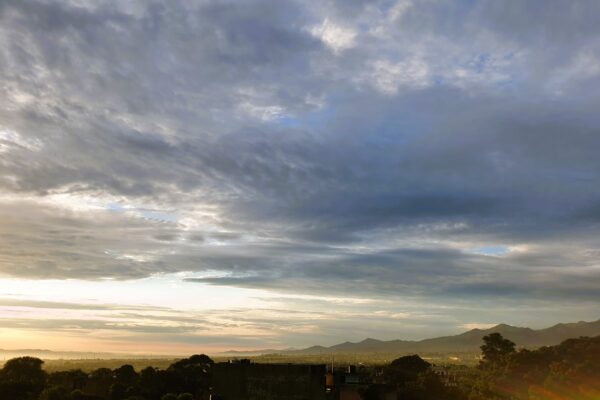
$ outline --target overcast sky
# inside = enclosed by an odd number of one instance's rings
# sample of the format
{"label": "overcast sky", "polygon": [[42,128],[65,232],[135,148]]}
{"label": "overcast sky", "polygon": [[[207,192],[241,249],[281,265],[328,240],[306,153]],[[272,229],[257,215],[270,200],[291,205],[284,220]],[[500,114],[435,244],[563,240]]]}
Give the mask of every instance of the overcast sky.
{"label": "overcast sky", "polygon": [[323,345],[368,337],[413,339],[444,335],[501,322],[533,327],[600,318],[600,2],[569,0],[459,1],[427,0],[203,1],[0,0],[0,335],[3,347],[180,353],[230,349]]}

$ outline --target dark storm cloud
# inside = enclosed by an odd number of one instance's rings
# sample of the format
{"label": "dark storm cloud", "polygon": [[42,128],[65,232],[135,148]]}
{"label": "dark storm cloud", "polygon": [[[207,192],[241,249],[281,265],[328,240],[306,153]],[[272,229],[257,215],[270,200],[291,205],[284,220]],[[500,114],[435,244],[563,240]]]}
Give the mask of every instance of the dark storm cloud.
{"label": "dark storm cloud", "polygon": [[[600,196],[599,119],[596,108],[600,84],[600,10],[592,2],[454,2],[328,2],[227,1],[109,2],[5,1],[0,4],[0,183],[4,196],[0,270],[7,275],[33,278],[134,279],[160,273],[191,271],[201,276],[188,279],[213,284],[314,292],[350,290],[423,296],[496,296],[553,297],[577,293],[591,298],[598,287],[596,255]],[[499,256],[478,248],[501,247]],[[553,277],[538,279],[552,270]]]}

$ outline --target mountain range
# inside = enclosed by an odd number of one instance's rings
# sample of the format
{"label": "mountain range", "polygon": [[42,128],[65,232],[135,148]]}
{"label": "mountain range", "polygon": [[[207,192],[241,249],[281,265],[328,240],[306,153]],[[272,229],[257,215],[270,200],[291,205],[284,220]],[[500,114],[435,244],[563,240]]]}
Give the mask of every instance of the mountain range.
{"label": "mountain range", "polygon": [[[555,345],[567,339],[585,336],[592,337],[600,335],[600,320],[591,322],[560,323],[545,329],[537,329],[500,324],[488,329],[473,329],[457,335],[439,337],[415,341],[409,340],[392,340],[386,341],[368,338],[358,342],[346,342],[331,346],[314,346],[303,349],[270,349],[250,351],[228,351],[216,355],[224,356],[243,357],[270,354],[293,356],[301,356],[339,354],[390,354],[395,355],[413,353],[423,354],[440,353],[478,353],[484,336],[496,332],[516,343],[517,347],[534,348]],[[59,352],[42,349],[0,350],[0,360],[26,355],[34,356],[46,359],[89,359],[148,358],[150,355],[113,353],[71,352]],[[176,358],[178,356],[152,355],[156,358]]]}
{"label": "mountain range", "polygon": [[413,353],[446,353],[479,352],[483,337],[491,333],[498,333],[514,342],[518,347],[533,348],[558,344],[566,339],[587,336],[591,337],[600,335],[600,320],[592,322],[560,323],[548,328],[535,330],[530,328],[513,326],[505,324],[500,324],[488,329],[473,329],[457,335],[433,338],[416,341],[404,340],[395,340],[385,341],[369,338],[359,342],[346,342],[328,347],[322,346],[314,346],[304,349],[268,350],[249,352],[227,352],[227,354],[236,355],[278,354],[289,355],[349,354],[368,353],[388,353],[392,354]]}

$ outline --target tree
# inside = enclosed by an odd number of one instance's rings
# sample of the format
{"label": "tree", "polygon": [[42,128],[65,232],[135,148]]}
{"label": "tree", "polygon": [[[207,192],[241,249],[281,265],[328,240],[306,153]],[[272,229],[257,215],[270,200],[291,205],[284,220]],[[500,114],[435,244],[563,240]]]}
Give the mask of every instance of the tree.
{"label": "tree", "polygon": [[0,372],[0,398],[4,398],[13,400],[30,399],[36,399],[44,388],[46,381],[46,373],[42,370],[43,361],[37,358],[31,357],[21,357],[8,360]]}
{"label": "tree", "polygon": [[168,372],[175,374],[181,384],[176,393],[190,393],[200,398],[209,392],[211,377],[211,371],[214,360],[203,354],[201,355],[194,355],[186,359],[179,360],[168,367]]}
{"label": "tree", "polygon": [[85,388],[87,393],[92,393],[105,398],[109,396],[109,392],[110,388],[114,381],[113,372],[111,369],[105,368],[100,368],[91,372],[88,377]]}
{"label": "tree", "polygon": [[132,365],[126,364],[114,370],[114,376],[117,382],[122,384],[126,386],[130,386],[134,384],[138,378],[138,375]]}
{"label": "tree", "polygon": [[[600,399],[600,337],[569,339],[556,346],[541,347],[535,350],[522,350],[515,352],[512,344],[505,342],[496,338],[487,338],[486,345],[496,349],[483,365],[486,366],[478,371],[477,378],[472,382],[470,400],[522,399],[539,400],[556,399],[583,400]],[[494,363],[494,354],[498,357]]]}
{"label": "tree", "polygon": [[163,374],[160,373],[154,368],[150,366],[141,370],[139,380],[139,385],[141,394],[149,400],[160,400],[160,398],[167,390],[164,389],[165,384],[162,378]]}
{"label": "tree", "polygon": [[430,364],[417,355],[409,355],[411,356],[406,356],[393,360],[389,366],[385,368],[384,373],[385,378],[388,383],[401,386],[410,381],[414,381],[417,379],[418,375],[426,371],[430,368],[431,364]]}
{"label": "tree", "polygon": [[47,380],[48,386],[59,386],[71,391],[84,388],[88,379],[88,374],[79,369],[76,370],[60,371],[49,373]]}
{"label": "tree", "polygon": [[482,351],[483,359],[483,364],[496,364],[506,358],[507,355],[515,352],[515,343],[505,338],[499,333],[492,333],[483,337],[484,344],[480,347]]}
{"label": "tree", "polygon": [[12,359],[6,362],[2,371],[2,377],[5,382],[11,382],[23,384],[39,385],[44,386],[46,379],[46,373],[41,369],[44,362],[40,359],[32,357],[21,357]]}

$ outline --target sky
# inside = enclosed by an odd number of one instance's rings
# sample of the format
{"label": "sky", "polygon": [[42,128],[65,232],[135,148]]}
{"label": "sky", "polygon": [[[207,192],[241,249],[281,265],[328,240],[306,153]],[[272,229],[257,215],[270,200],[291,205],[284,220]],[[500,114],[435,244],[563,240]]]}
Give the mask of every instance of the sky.
{"label": "sky", "polygon": [[600,318],[600,29],[600,1],[552,0],[364,0],[197,0],[0,0],[0,342],[3,348],[179,354],[334,344],[365,339],[423,339],[501,323],[541,328],[557,323]]}

